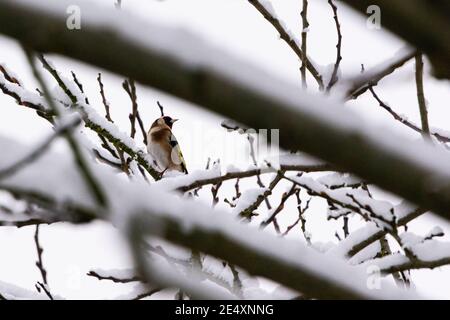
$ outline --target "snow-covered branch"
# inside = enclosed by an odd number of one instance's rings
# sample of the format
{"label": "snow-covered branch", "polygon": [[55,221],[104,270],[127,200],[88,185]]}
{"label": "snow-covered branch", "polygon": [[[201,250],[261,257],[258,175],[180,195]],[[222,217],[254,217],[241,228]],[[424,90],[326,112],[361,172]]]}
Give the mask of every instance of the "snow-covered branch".
{"label": "snow-covered branch", "polygon": [[436,233],[433,229],[427,237],[421,237],[409,232],[406,232],[400,235],[402,245],[404,250],[410,252],[407,254],[396,253],[384,257],[367,261],[362,265],[376,265],[385,273],[392,273],[402,271],[418,269],[432,269],[450,264],[450,243],[432,239],[437,236],[441,236],[442,232],[440,228],[435,228],[437,232]]}
{"label": "snow-covered branch", "polygon": [[362,75],[351,81],[350,87],[347,91],[346,95],[348,99],[355,99],[368,90],[372,87],[377,85],[382,79],[391,74],[410,60],[416,55],[416,51],[409,49],[404,49],[399,52],[392,58],[376,66],[369,70],[365,71]]}
{"label": "snow-covered branch", "polygon": [[[301,149],[383,188],[399,195],[425,208],[429,208],[445,218],[449,218],[450,200],[447,182],[450,178],[450,156],[443,151],[421,143],[409,141],[386,129],[380,130],[366,123],[334,100],[308,95],[291,84],[270,76],[257,69],[228,56],[194,36],[183,33],[184,41],[176,41],[180,36],[179,31],[149,23],[144,23],[122,11],[102,9],[98,11],[94,4],[80,1],[80,6],[86,6],[83,28],[75,33],[67,31],[62,14],[70,1],[47,2],[31,2],[22,0],[0,2],[0,31],[17,39],[38,50],[61,53],[131,77],[136,80],[196,103],[255,128],[280,128],[280,146],[289,150]],[[123,59],[123,56],[133,56],[133,60]],[[47,37],[37,36],[36,33],[50,35]],[[31,27],[29,20],[37,21]],[[56,43],[52,40],[56,37],[61,40]],[[430,194],[430,185],[435,186]],[[71,50],[64,50],[69,46]]]}
{"label": "snow-covered branch", "polygon": [[[144,169],[156,179],[160,178],[159,172],[155,169],[149,156],[144,151],[137,147],[135,141],[119,130],[117,126],[101,116],[94,108],[86,104],[84,97],[78,96],[76,92],[69,91],[70,85],[64,84],[65,90],[68,94],[76,99],[76,104],[72,110],[80,114],[87,127],[106,139],[110,143],[129,155],[133,159],[137,161]],[[10,83],[2,73],[0,73],[0,88],[5,94],[14,98],[19,104],[38,111],[47,119],[52,119],[53,113],[47,104],[44,98],[33,92],[29,91],[17,83]],[[60,79],[61,83],[68,80],[62,78],[55,70],[54,72]]]}

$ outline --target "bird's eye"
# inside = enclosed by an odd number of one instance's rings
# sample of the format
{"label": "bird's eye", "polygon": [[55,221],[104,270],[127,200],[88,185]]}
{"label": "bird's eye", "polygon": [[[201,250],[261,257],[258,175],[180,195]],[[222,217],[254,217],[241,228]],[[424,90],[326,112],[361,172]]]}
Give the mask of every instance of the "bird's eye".
{"label": "bird's eye", "polygon": [[169,126],[173,125],[172,124],[172,118],[166,116],[166,117],[163,118],[165,123]]}

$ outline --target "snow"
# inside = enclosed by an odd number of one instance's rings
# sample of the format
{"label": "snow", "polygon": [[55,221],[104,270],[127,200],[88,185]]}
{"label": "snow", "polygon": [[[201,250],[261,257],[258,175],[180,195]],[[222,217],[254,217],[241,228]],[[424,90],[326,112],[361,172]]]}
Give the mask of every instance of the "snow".
{"label": "snow", "polygon": [[[123,230],[126,230],[129,220],[139,213],[145,212],[145,216],[139,215],[141,219],[149,219],[145,226],[150,234],[165,236],[165,219],[172,219],[181,225],[185,232],[201,229],[211,232],[217,232],[241,245],[294,266],[307,270],[312,273],[356,291],[367,297],[401,298],[418,297],[412,293],[399,293],[393,288],[386,288],[381,292],[368,291],[365,285],[366,274],[356,270],[352,271],[352,279],[347,278],[351,268],[344,261],[321,254],[299,242],[278,238],[237,222],[234,216],[218,210],[214,211],[214,219],[210,220],[212,210],[207,206],[200,203],[178,198],[149,185],[134,181],[130,182],[119,179],[104,167],[96,166],[94,172],[96,176],[102,176],[101,185],[107,193],[110,204],[110,211],[109,219]],[[28,192],[38,192],[52,199],[56,199],[62,203],[68,199],[78,205],[86,203],[93,205],[93,201],[87,193],[83,183],[72,165],[59,155],[50,152],[14,176],[2,181],[0,185],[14,186],[19,190],[25,187]],[[194,283],[169,270],[166,266],[152,264],[151,275],[165,283],[177,283],[184,287],[196,290]],[[25,149],[21,144],[5,138],[0,138],[0,146],[7,156],[0,158],[0,166],[11,161],[11,157]],[[151,217],[159,217],[163,219],[158,222]],[[327,266],[334,265],[332,270]],[[242,195],[244,199],[250,197]]]}
{"label": "snow", "polygon": [[[304,176],[299,177],[295,176],[289,178],[305,188],[306,188],[310,191],[320,195],[326,195],[330,198],[343,204],[354,207],[358,207],[358,204],[354,202],[350,196],[354,197],[362,207],[370,207],[371,211],[360,209],[364,212],[365,211],[381,226],[389,228],[391,227],[384,221],[393,221],[394,215],[393,217],[394,207],[389,202],[370,198],[364,190],[344,190],[340,189],[332,190],[319,183],[311,178]],[[373,213],[377,216],[374,216],[370,213]]]}
{"label": "snow", "polygon": [[257,0],[257,2],[258,2],[268,11],[271,16],[277,19],[277,16],[274,8],[270,0]]}
{"label": "snow", "polygon": [[8,300],[48,300],[48,298],[45,294],[41,294],[30,291],[11,284],[1,281],[0,282],[0,294],[1,294]]}
{"label": "snow", "polygon": [[443,229],[439,226],[435,226],[425,237],[426,238],[430,238],[438,236],[440,236],[444,235],[444,233]]}
{"label": "snow", "polygon": [[16,80],[17,80],[18,84],[23,87],[23,83],[22,81],[15,72],[10,69],[6,63],[0,62],[0,70],[2,67],[4,71],[5,70],[8,75]]}
{"label": "snow", "polygon": [[245,210],[255,203],[259,197],[263,196],[264,194],[268,189],[266,188],[253,188],[251,189],[247,189],[243,191],[241,196],[237,201],[236,206],[232,209],[232,213],[233,215],[237,215]]}
{"label": "snow", "polygon": [[[279,156],[279,162],[281,166],[311,166],[323,164],[323,162],[313,157],[303,153],[297,153],[293,154],[283,154]],[[269,158],[265,160],[271,164],[271,158]]]}
{"label": "snow", "polygon": [[214,167],[208,170],[195,170],[188,174],[175,177],[166,177],[156,182],[155,185],[162,190],[170,191],[171,190],[175,190],[181,187],[190,185],[197,181],[205,180],[217,178],[221,176],[220,167]]}
{"label": "snow", "polygon": [[423,241],[423,237],[421,237],[411,232],[405,232],[401,234],[400,235],[401,243],[403,248],[406,249],[413,249],[414,247],[415,246]]}
{"label": "snow", "polygon": [[393,266],[402,265],[409,262],[409,259],[405,256],[399,253],[395,253],[391,255],[389,255],[384,257],[371,260],[368,261],[360,265],[361,268],[366,268],[376,266],[378,267],[380,271],[389,269],[389,268]]}
{"label": "snow", "polygon": [[[74,163],[68,155],[62,159],[46,152],[45,154],[15,174],[0,181],[0,186],[4,189],[20,190],[26,193],[31,192],[37,192],[42,194],[46,194],[50,191],[53,197],[62,203],[67,202],[71,203],[76,202],[83,205],[81,207],[93,207],[95,202],[92,196],[84,186],[84,182],[78,172],[74,168]],[[7,168],[28,153],[29,148],[22,145],[11,139],[0,136],[0,149],[3,150],[0,160],[0,168]],[[54,177],[57,173],[58,177]]]}
{"label": "snow", "polygon": [[3,73],[0,72],[0,87],[5,87],[8,91],[17,93],[22,99],[23,101],[27,101],[31,103],[40,107],[45,110],[47,108],[43,107],[46,105],[45,100],[45,99],[38,94],[27,90],[15,83],[10,83],[12,82],[7,81],[3,74]]}
{"label": "snow", "polygon": [[94,272],[101,277],[106,277],[104,278],[112,277],[118,279],[130,279],[135,277],[136,275],[136,271],[132,269],[93,269],[92,271]]}
{"label": "snow", "polygon": [[377,233],[382,230],[373,222],[368,222],[365,226],[359,229],[352,232],[348,237],[344,239],[334,248],[329,252],[332,254],[343,258],[347,256],[348,252],[357,244],[363,241]]}
{"label": "snow", "polygon": [[402,201],[399,205],[395,206],[394,211],[396,218],[397,221],[403,219],[416,210],[417,210],[417,207],[409,202],[405,201]]}
{"label": "snow", "polygon": [[346,173],[333,173],[317,178],[317,182],[321,183],[327,187],[329,188],[348,187],[353,185],[362,183],[363,181],[353,175]]}
{"label": "snow", "polygon": [[437,240],[427,240],[416,245],[412,247],[412,250],[417,257],[419,259],[423,261],[435,261],[443,259],[450,261],[449,252],[450,254],[450,242],[445,242]]}

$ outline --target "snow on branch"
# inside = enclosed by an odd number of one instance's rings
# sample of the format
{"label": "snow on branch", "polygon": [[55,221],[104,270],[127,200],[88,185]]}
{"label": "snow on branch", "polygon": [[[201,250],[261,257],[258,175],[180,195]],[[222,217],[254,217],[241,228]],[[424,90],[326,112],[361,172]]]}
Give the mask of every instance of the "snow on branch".
{"label": "snow on branch", "polygon": [[394,207],[389,203],[385,201],[376,200],[368,196],[366,192],[361,192],[361,190],[349,190],[341,189],[331,190],[311,178],[302,176],[298,177],[286,177],[284,178],[304,188],[312,195],[321,197],[336,205],[350,210],[359,214],[365,219],[374,221],[380,228],[389,230],[395,227],[396,219],[394,212]]}
{"label": "snow on branch", "polygon": [[306,68],[311,74],[317,82],[321,90],[323,90],[325,86],[323,79],[314,65],[309,59],[306,54],[304,54],[297,41],[291,31],[286,27],[282,21],[278,19],[272,6],[269,1],[251,0],[247,1],[254,6],[272,26],[276,29],[280,36],[286,43],[294,52],[306,67]]}
{"label": "snow on branch", "polygon": [[219,166],[204,170],[198,170],[186,175],[174,177],[168,177],[155,183],[161,188],[165,190],[178,190],[182,192],[186,192],[209,184],[215,184],[233,179],[238,179],[252,177],[263,174],[274,173],[278,170],[282,171],[319,172],[337,170],[333,166],[329,165],[305,155],[295,154],[291,155],[280,155],[278,168],[273,168],[269,158],[266,163],[258,167],[253,166],[246,170],[242,170],[235,168],[227,168],[226,172],[222,172]]}
{"label": "snow on branch", "polygon": [[11,284],[0,281],[0,300],[43,300],[48,299],[46,295],[42,293],[41,294],[30,291]]}
{"label": "snow on branch", "polygon": [[[386,235],[387,231],[380,228],[373,222],[370,222],[363,227],[353,232],[345,239],[340,242],[337,247],[332,250],[339,256],[347,256],[351,257],[353,256],[374,242],[380,239]],[[409,222],[426,212],[426,210],[418,208],[415,208],[409,204],[405,203],[402,203],[394,207],[394,212],[397,218],[397,227],[404,226]]]}
{"label": "snow on branch", "polygon": [[[344,110],[341,103],[329,98],[313,96],[301,91],[295,86],[273,77],[256,68],[232,58],[193,35],[139,20],[125,12],[112,9],[99,9],[91,2],[79,1],[81,7],[85,6],[84,27],[75,33],[66,31],[63,14],[70,1],[47,1],[5,0],[0,3],[0,32],[13,37],[38,50],[60,53],[105,68],[198,104],[254,128],[280,128],[280,146],[288,150],[302,150],[339,167],[421,206],[427,208],[448,219],[450,210],[450,192],[446,186],[450,178],[450,156],[443,151],[423,143],[410,141],[386,129],[380,130],[374,126],[366,123],[348,109]],[[30,19],[37,22],[31,26],[27,23]],[[123,59],[124,56],[133,56],[133,60]],[[430,185],[434,186],[432,195],[429,191]],[[61,40],[57,43],[53,42],[54,37]],[[42,37],[37,35],[47,34],[52,36]],[[245,113],[241,107],[245,101]],[[177,41],[181,36],[186,41]]]}
{"label": "snow on branch", "polygon": [[442,233],[433,234],[433,231],[427,237],[421,237],[409,232],[407,232],[400,235],[403,243],[403,249],[407,250],[413,255],[411,256],[405,255],[398,253],[384,257],[367,261],[362,265],[376,265],[385,273],[392,273],[402,271],[418,269],[432,269],[450,264],[450,243],[436,240],[433,238],[442,235]]}
{"label": "snow on branch", "polygon": [[391,74],[396,70],[401,67],[410,60],[415,57],[416,53],[417,52],[413,50],[408,48],[401,50],[392,58],[376,66],[371,69],[366,71],[360,76],[352,81],[349,88],[346,93],[347,99],[355,99],[368,90],[372,87],[377,85],[382,79]]}
{"label": "snow on branch", "polygon": [[[78,96],[69,89],[71,87],[66,82],[67,80],[62,77],[55,70],[53,71],[64,85],[66,92],[75,99],[75,105],[72,110],[80,114],[87,127],[103,137],[112,144],[127,154],[133,159],[137,161],[141,166],[155,178],[159,180],[160,174],[154,167],[150,158],[147,153],[137,147],[135,141],[119,130],[118,126],[104,118],[92,107],[87,105],[83,96]],[[0,89],[6,94],[14,98],[19,104],[38,111],[48,119],[52,119],[53,113],[47,104],[44,98],[39,95],[34,93],[15,83],[10,83],[4,75],[0,72]]]}

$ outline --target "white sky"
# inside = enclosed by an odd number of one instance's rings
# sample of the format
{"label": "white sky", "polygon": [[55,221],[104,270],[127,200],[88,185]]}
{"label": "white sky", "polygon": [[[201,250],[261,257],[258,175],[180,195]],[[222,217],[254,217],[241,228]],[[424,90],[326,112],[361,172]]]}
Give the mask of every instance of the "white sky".
{"label": "white sky", "polygon": [[[123,9],[148,19],[195,32],[224,50],[290,81],[300,84],[299,61],[274,30],[246,0],[176,0],[154,1],[123,0]],[[67,298],[113,298],[128,291],[131,285],[117,285],[83,276],[92,268],[119,268],[129,266],[130,260],[120,234],[104,223],[97,222],[88,226],[75,227],[62,224],[41,228],[44,257],[51,287],[54,292]],[[147,126],[160,114],[155,101],[160,100],[170,115],[181,120],[175,125],[175,132],[183,150],[189,170],[203,168],[208,157],[219,158],[225,165],[236,162],[235,154],[246,153],[247,141],[235,134],[227,134],[220,127],[221,117],[204,111],[198,107],[143,86],[137,86],[141,114]],[[344,77],[358,73],[362,63],[367,69],[393,56],[405,44],[385,32],[366,28],[365,19],[339,4],[339,14],[343,32],[342,72]],[[34,263],[36,257],[33,238],[34,228],[1,228],[0,233],[0,280],[13,283],[31,289],[40,278]],[[107,95],[112,107],[112,116],[124,132],[129,130],[128,117],[130,102],[121,87],[122,78],[75,61],[60,57],[50,56],[57,68],[67,76],[74,70],[83,84],[93,105],[103,112],[96,79],[97,73],[102,71]],[[309,18],[310,22],[308,53],[318,65],[326,66],[335,60],[336,33],[330,9],[326,1],[310,0]],[[10,136],[30,144],[40,140],[51,128],[31,111],[17,105],[8,97],[0,95],[1,114],[0,119],[0,134]],[[377,93],[399,113],[405,115],[411,120],[420,123],[414,83],[414,64],[410,62],[381,83]],[[431,126],[450,130],[448,123],[449,82],[435,80],[427,75],[425,85]],[[433,297],[450,298],[450,267],[429,271],[414,272],[412,278],[420,292]],[[0,62],[6,63],[30,89],[37,86],[19,48],[12,40],[0,36]],[[369,96],[363,96],[348,107],[362,115],[366,121],[390,127],[403,134],[421,138],[392,120]],[[322,201],[315,201],[307,217],[307,226],[316,241],[335,241],[334,232],[342,225],[326,221],[326,207]],[[295,35],[300,33],[300,0],[271,0],[276,12]],[[413,230],[425,235],[435,224],[450,232],[449,224],[428,214],[411,224]],[[272,200],[272,206],[277,204],[287,184],[279,187]],[[231,182],[222,188],[227,196],[233,192]],[[113,0],[95,0],[106,6],[113,6]],[[294,212],[295,206],[292,200],[285,210]],[[255,187],[254,181],[249,181],[242,186]],[[380,196],[390,199],[394,197],[380,192]],[[287,214],[285,223],[295,219]],[[314,81],[310,79],[311,88],[315,88]],[[61,142],[56,148],[63,151]],[[231,146],[235,152],[229,153]],[[294,237],[301,238],[297,232]]]}

